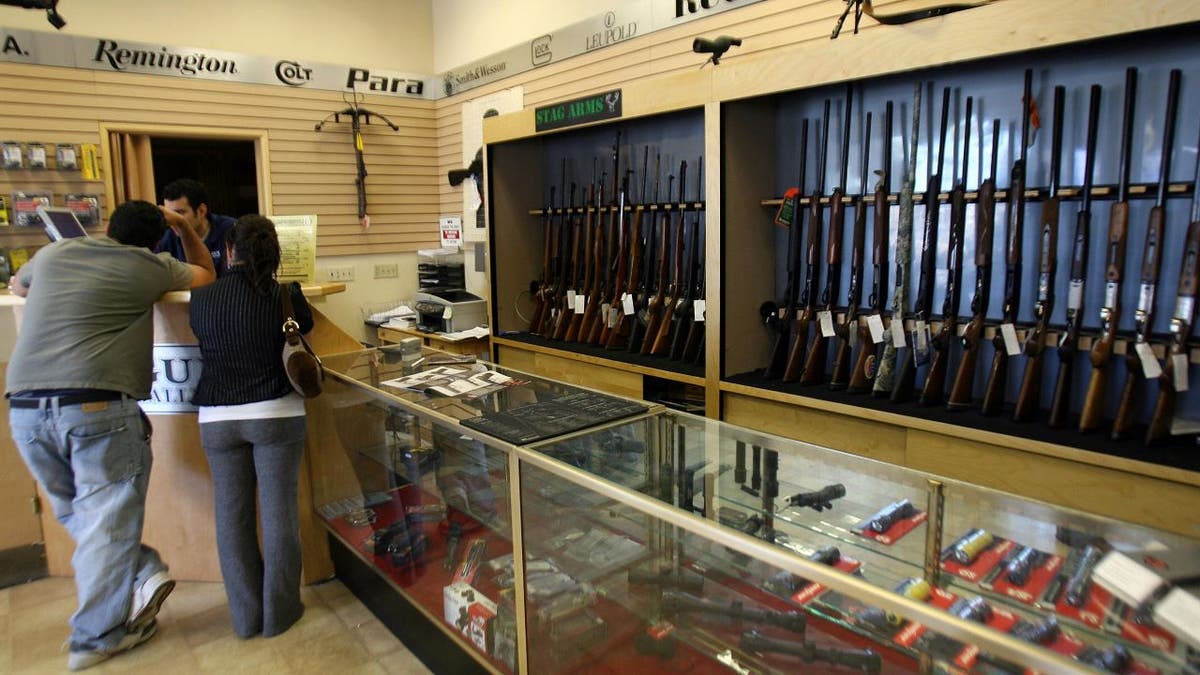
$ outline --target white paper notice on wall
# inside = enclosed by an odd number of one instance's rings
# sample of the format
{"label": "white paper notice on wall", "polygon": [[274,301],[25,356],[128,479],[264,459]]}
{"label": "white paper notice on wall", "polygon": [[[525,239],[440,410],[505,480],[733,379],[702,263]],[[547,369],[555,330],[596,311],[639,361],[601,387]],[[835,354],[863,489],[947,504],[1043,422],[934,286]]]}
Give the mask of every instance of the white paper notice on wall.
{"label": "white paper notice on wall", "polygon": [[874,344],[879,344],[883,342],[885,338],[885,329],[883,323],[882,316],[878,314],[872,314],[867,317],[867,323],[870,333],[871,339]]}
{"label": "white paper notice on wall", "polygon": [[706,307],[706,303],[704,299],[698,299],[693,302],[694,314],[694,322],[705,322]]}
{"label": "white paper notice on wall", "polygon": [[1135,345],[1135,351],[1141,363],[1145,377],[1149,380],[1154,380],[1161,376],[1162,372],[1162,368],[1151,346],[1148,342],[1137,342]]}
{"label": "white paper notice on wall", "polygon": [[455,216],[444,216],[439,218],[439,230],[441,247],[461,247],[463,242],[462,229],[462,218]]}

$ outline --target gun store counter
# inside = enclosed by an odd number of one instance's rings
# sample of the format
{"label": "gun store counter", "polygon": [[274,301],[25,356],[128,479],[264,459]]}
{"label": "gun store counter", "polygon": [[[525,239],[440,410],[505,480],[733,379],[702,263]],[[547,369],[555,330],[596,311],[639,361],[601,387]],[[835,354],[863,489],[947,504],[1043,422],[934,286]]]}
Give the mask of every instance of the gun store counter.
{"label": "gun store counter", "polygon": [[[1200,606],[1192,585],[1200,575],[1200,540],[1088,514],[563,383],[468,357],[384,347],[334,355],[324,360],[330,377],[313,410],[323,435],[310,458],[312,496],[339,578],[436,672],[550,672],[606,669],[637,672],[794,672],[815,661],[871,672],[917,672],[925,658],[948,668],[972,669],[977,663],[1066,673],[1118,659],[1126,672],[1180,672],[1200,636],[1176,611]],[[1133,594],[1120,578],[1125,571],[1143,580],[1150,595]]]}
{"label": "gun store counter", "polygon": [[[166,293],[154,308],[154,339],[155,381],[150,400],[141,402],[153,425],[152,445],[154,461],[146,507],[144,541],[159,550],[177,580],[220,581],[215,541],[211,476],[201,443],[195,409],[187,402],[199,376],[197,341],[189,326],[188,313],[191,294],[188,290]],[[335,325],[320,310],[322,297],[345,291],[344,283],[302,285],[313,311],[314,327],[308,338],[314,350],[321,356],[361,348],[360,343]],[[312,517],[309,466],[302,463],[300,484],[302,545],[305,584],[329,576],[331,568],[324,539]],[[47,506],[39,514],[49,573],[58,576],[72,576],[71,558],[75,544]],[[6,291],[0,294],[0,364],[5,370],[20,326],[25,300]],[[20,466],[17,451],[7,430],[0,437],[0,452]],[[306,456],[312,456],[318,418],[310,413]],[[7,424],[7,400],[2,415]],[[41,504],[50,504],[42,495]]]}

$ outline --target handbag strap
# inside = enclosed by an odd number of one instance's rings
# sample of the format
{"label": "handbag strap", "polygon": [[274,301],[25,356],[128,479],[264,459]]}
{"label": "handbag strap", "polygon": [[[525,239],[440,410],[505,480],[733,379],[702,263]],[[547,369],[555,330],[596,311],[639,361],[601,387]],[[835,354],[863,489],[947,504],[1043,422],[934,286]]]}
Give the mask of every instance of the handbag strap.
{"label": "handbag strap", "polygon": [[295,318],[295,314],[291,297],[291,287],[295,282],[278,285],[282,306],[284,319],[282,329],[285,335],[294,332],[299,334],[299,325]]}

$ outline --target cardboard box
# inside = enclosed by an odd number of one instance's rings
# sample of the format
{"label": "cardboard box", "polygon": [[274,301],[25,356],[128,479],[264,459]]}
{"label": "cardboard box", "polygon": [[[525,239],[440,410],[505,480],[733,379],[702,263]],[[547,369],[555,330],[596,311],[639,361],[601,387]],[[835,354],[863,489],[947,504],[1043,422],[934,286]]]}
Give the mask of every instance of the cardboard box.
{"label": "cardboard box", "polygon": [[497,613],[497,604],[465,582],[455,582],[443,587],[444,620],[458,630],[482,651],[490,654],[494,641],[494,623]]}

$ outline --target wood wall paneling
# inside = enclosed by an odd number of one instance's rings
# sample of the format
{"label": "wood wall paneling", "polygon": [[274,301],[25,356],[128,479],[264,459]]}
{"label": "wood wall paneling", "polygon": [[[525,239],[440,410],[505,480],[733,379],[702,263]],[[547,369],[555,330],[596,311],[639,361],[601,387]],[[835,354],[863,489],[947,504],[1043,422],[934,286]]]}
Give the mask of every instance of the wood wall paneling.
{"label": "wood wall paneling", "polygon": [[[4,139],[50,143],[96,143],[105,152],[100,125],[151,126],[158,135],[188,135],[188,128],[260,130],[270,141],[269,178],[270,211],[280,214],[316,214],[318,218],[318,256],[408,252],[437,244],[437,215],[443,211],[437,177],[441,171],[436,149],[438,139],[434,101],[368,95],[360,105],[390,118],[401,130],[395,133],[378,119],[363,128],[368,210],[372,227],[365,233],[358,224],[355,157],[349,122],[329,123],[318,133],[313,126],[331,112],[348,107],[338,93],[223,82],[197,82],[174,78],[1,63],[0,86],[7,93],[0,102],[0,129],[5,129]],[[57,204],[68,191],[104,193],[103,184],[75,181],[56,172],[0,171],[0,190],[8,194],[18,189],[53,189]],[[6,245],[37,245],[45,242],[40,232],[33,235],[4,234]]]}

